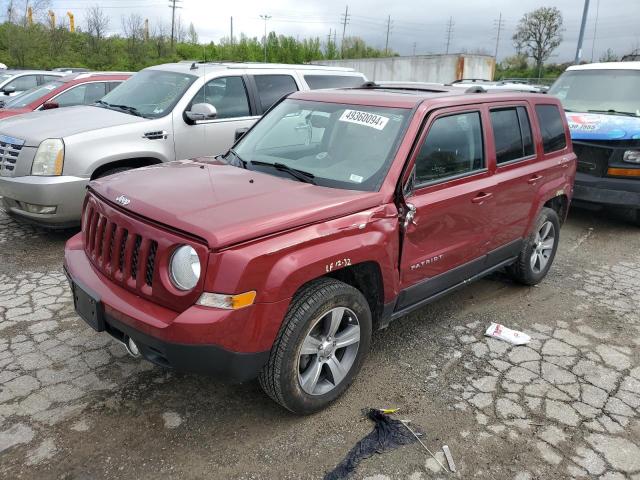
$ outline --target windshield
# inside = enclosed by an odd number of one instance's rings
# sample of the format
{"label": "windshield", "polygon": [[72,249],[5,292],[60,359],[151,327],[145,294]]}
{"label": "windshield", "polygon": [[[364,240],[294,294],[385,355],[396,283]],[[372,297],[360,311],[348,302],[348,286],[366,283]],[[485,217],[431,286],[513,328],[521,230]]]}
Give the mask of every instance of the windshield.
{"label": "windshield", "polygon": [[188,88],[198,78],[192,75],[156,70],[145,70],[136,74],[101,99],[100,106],[139,115],[148,118],[156,118],[164,116],[170,112]]}
{"label": "windshield", "polygon": [[[300,171],[318,185],[364,191],[375,191],[379,189],[401,140],[411,111],[406,109],[325,103],[288,99],[278,105],[251,130],[227,156],[228,160],[233,160],[233,153],[243,161],[248,168],[279,176],[300,178]],[[299,175],[292,175],[286,169],[295,169]]]}
{"label": "windshield", "polygon": [[9,101],[5,103],[5,108],[23,108],[35,101],[45,96],[55,89],[65,84],[64,82],[58,81],[54,81],[43,85],[35,87],[13,98]]}
{"label": "windshield", "polygon": [[576,70],[563,73],[553,85],[548,93],[557,96],[561,101],[565,109],[569,111],[583,112],[596,111],[605,113],[611,110],[640,116],[640,70]]}

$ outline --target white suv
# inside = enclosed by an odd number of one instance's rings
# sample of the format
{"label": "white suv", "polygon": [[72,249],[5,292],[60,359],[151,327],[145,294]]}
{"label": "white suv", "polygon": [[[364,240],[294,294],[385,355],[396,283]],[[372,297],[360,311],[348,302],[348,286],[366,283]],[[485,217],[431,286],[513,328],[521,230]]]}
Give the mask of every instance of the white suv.
{"label": "white suv", "polygon": [[243,64],[225,63],[221,64],[181,62],[150,67],[138,73],[91,106],[80,106],[26,114],[0,122],[0,191],[3,206],[11,214],[49,227],[65,227],[79,223],[85,187],[90,180],[125,170],[178,159],[184,159],[224,153],[234,142],[237,136],[249,127],[280,98],[293,91],[323,88],[358,86],[367,79],[351,69],[310,65]]}

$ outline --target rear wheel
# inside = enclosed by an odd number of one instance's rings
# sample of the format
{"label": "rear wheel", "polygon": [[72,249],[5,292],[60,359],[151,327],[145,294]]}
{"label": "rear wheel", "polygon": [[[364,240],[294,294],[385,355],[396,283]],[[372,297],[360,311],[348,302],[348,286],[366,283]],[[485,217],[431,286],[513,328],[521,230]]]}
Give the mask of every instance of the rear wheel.
{"label": "rear wheel", "polygon": [[294,298],[272,349],[269,360],[259,377],[260,386],[274,400],[294,413],[309,414],[322,409],[336,399],[348,388],[360,368],[369,348],[372,328],[371,312],[364,296],[356,289],[342,282],[332,279],[320,279],[303,288]]}
{"label": "rear wheel", "polygon": [[544,207],[539,214],[532,232],[526,240],[516,262],[507,269],[510,275],[517,281],[526,285],[534,285],[540,282],[547,274],[553,262],[559,243],[559,219],[557,213],[552,209]]}

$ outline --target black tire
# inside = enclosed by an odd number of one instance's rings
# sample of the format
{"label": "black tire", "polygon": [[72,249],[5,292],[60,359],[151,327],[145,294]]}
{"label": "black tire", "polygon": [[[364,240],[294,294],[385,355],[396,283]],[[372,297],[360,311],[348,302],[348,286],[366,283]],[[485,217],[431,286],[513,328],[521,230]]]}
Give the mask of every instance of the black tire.
{"label": "black tire", "polygon": [[[324,278],[312,282],[301,289],[294,297],[272,348],[269,360],[259,375],[259,382],[263,390],[275,401],[292,412],[303,415],[310,414],[324,408],[339,397],[350,385],[360,369],[370,347],[372,324],[371,312],[367,301],[360,291],[347,284],[334,279]],[[345,307],[354,313],[360,328],[360,337],[353,363],[344,378],[328,392],[321,394],[310,394],[303,390],[298,376],[302,363],[301,350],[303,342],[319,324],[325,313],[339,307]],[[340,355],[340,350],[335,349],[334,356]]]}
{"label": "black tire", "polygon": [[640,227],[640,209],[636,209],[635,212],[632,212],[636,215],[633,218],[634,222],[636,226]]}
{"label": "black tire", "polygon": [[[552,264],[556,254],[559,243],[560,235],[560,224],[558,215],[553,209],[544,207],[539,214],[534,225],[535,225],[530,235],[525,240],[525,242],[516,262],[508,267],[507,270],[511,277],[518,282],[529,286],[538,284],[547,274]],[[554,229],[554,240],[552,249],[547,258],[544,268],[540,268],[540,263],[532,264],[532,258],[536,250],[539,246],[536,240],[541,228],[549,221]]]}
{"label": "black tire", "polygon": [[100,173],[100,174],[95,177],[95,179],[102,178],[119,173],[133,169],[130,167],[115,167],[117,168],[110,169]]}

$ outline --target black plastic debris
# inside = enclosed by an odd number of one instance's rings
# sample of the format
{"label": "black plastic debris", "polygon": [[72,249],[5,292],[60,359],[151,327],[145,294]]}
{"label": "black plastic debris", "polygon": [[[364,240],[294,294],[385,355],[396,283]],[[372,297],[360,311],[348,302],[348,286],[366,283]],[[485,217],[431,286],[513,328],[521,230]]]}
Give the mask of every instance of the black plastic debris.
{"label": "black plastic debris", "polygon": [[372,456],[376,453],[380,454],[386,451],[394,449],[404,445],[415,443],[417,440],[401,421],[392,418],[388,415],[377,409],[370,409],[366,412],[366,416],[375,423],[373,431],[363,438],[352,448],[344,459],[336,466],[334,470],[325,475],[324,480],[338,480],[347,479],[355,470],[361,461]]}

